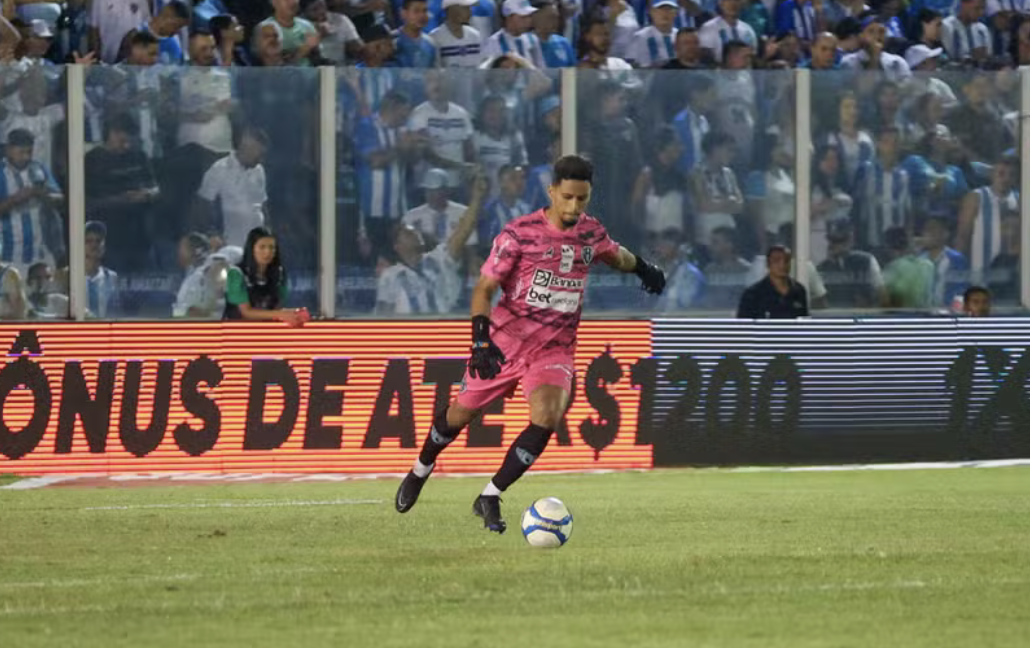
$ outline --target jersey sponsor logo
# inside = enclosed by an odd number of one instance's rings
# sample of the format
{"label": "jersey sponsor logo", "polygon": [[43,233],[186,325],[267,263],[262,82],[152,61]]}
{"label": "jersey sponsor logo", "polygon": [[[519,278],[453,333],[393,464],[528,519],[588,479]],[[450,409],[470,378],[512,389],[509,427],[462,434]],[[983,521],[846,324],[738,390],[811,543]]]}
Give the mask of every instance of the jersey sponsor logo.
{"label": "jersey sponsor logo", "polygon": [[594,257],[594,251],[592,246],[583,246],[582,251],[582,258],[585,265],[590,265]]}
{"label": "jersey sponsor logo", "polygon": [[585,281],[582,279],[571,279],[559,276],[548,270],[535,269],[532,283],[535,286],[546,288],[557,288],[579,290],[584,289]]}
{"label": "jersey sponsor logo", "polygon": [[574,246],[570,245],[561,245],[561,256],[560,273],[566,273],[571,272],[574,261]]}
{"label": "jersey sponsor logo", "polygon": [[545,288],[538,288],[535,286],[530,286],[526,299],[526,304],[533,307],[549,309],[564,313],[573,313],[577,311],[580,305],[581,293],[575,292],[556,291]]}

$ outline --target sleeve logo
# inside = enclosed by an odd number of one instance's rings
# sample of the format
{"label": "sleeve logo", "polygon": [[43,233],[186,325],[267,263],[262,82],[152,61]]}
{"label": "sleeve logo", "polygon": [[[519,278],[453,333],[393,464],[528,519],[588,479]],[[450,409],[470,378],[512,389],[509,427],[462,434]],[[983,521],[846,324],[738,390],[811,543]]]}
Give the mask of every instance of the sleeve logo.
{"label": "sleeve logo", "polygon": [[583,246],[582,251],[582,257],[584,264],[589,265],[591,264],[594,257],[594,251],[592,246]]}

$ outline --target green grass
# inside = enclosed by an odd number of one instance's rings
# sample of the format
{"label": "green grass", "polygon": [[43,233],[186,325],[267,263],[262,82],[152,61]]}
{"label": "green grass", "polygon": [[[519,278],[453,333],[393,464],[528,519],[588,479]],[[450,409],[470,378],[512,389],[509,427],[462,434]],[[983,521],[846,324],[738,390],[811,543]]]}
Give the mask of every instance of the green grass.
{"label": "green grass", "polygon": [[[1030,641],[1030,469],[1010,468],[890,472],[816,473],[739,473],[684,471],[592,476],[530,476],[513,489],[504,505],[510,523],[517,524],[518,512],[534,498],[553,494],[566,500],[576,517],[571,543],[557,552],[531,549],[515,528],[500,537],[481,531],[469,510],[481,479],[436,479],[429,484],[418,507],[403,517],[391,509],[395,481],[365,481],[329,484],[228,485],[127,489],[64,489],[0,492],[0,644],[7,648],[54,646],[140,647],[459,647],[508,646],[663,647],[1026,646]],[[223,508],[147,508],[87,511],[86,507],[340,500],[382,499],[380,504]]]}

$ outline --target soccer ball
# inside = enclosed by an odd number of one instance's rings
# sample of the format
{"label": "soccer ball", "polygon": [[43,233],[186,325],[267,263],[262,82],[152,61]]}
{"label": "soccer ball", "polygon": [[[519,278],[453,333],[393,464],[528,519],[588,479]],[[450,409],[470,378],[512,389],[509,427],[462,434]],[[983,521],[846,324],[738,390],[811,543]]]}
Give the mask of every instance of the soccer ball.
{"label": "soccer ball", "polygon": [[532,546],[542,548],[558,548],[565,544],[571,535],[573,518],[571,512],[561,500],[553,497],[548,497],[536,501],[524,511],[521,521],[522,532],[528,543]]}

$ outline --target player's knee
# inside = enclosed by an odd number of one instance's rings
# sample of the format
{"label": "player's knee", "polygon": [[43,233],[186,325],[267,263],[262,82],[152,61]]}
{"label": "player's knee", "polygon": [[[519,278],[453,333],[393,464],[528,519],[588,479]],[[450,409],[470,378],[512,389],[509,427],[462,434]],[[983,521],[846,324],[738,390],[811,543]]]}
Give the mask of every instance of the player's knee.
{"label": "player's knee", "polygon": [[560,425],[564,412],[561,408],[543,408],[531,414],[531,424],[547,430],[553,431]]}

